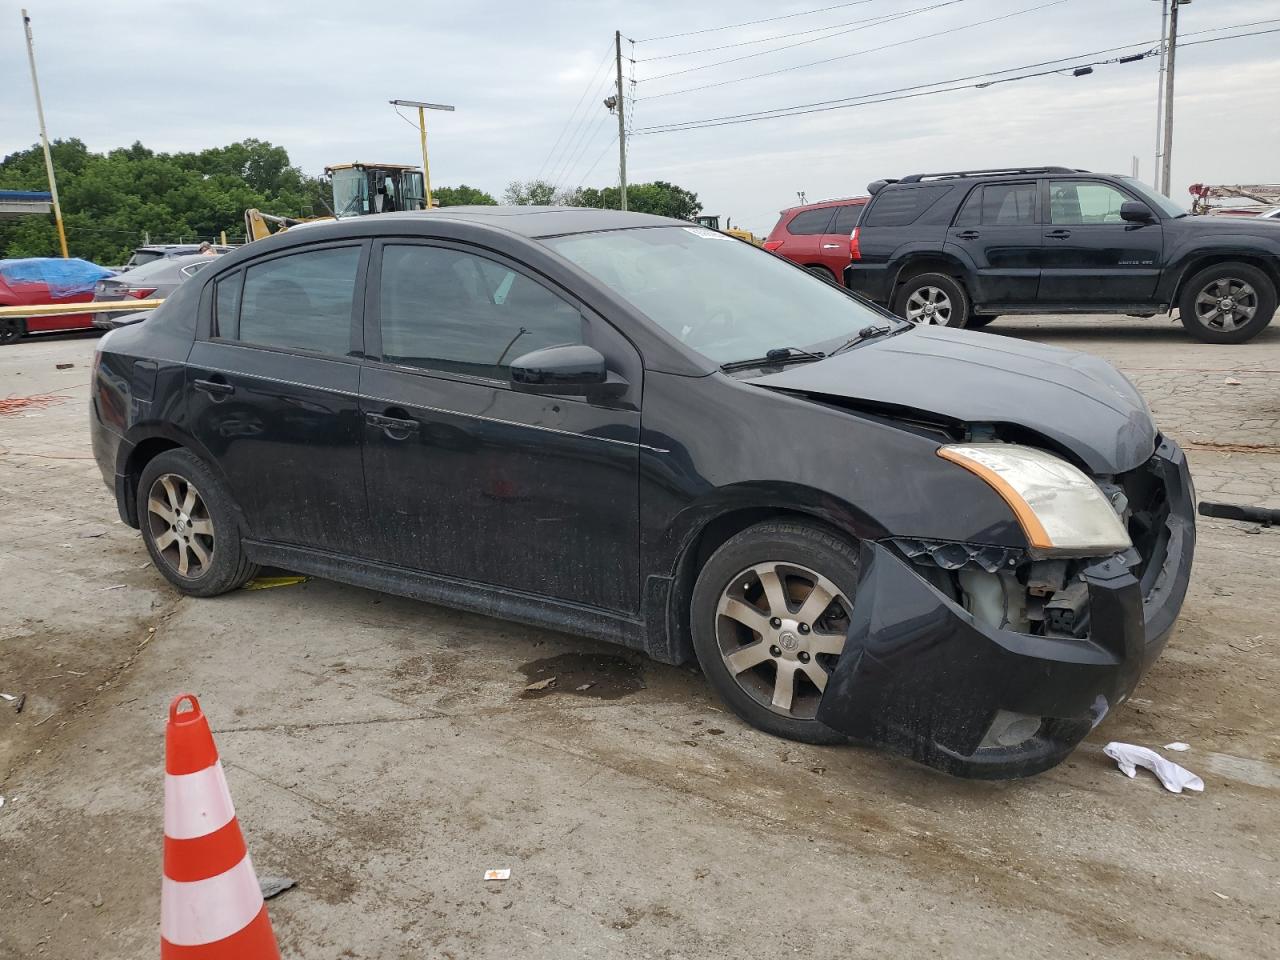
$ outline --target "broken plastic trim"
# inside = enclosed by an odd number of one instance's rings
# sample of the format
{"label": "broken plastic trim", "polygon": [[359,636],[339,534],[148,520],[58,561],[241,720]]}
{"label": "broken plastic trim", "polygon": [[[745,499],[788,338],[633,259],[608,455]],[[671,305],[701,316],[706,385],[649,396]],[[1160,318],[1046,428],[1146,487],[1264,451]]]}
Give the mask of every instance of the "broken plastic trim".
{"label": "broken plastic trim", "polygon": [[888,542],[892,544],[902,556],[916,563],[935,566],[948,571],[955,571],[968,568],[977,569],[990,573],[1017,567],[1027,555],[1024,550],[1018,548],[950,541],[910,538],[891,538]]}

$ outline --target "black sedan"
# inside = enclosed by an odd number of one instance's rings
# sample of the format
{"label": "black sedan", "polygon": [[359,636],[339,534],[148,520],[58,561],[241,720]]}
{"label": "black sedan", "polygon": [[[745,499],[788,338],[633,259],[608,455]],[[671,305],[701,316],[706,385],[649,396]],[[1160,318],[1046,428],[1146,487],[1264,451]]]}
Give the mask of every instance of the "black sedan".
{"label": "black sedan", "polygon": [[145,320],[103,338],[92,386],[93,449],[124,521],[140,529],[155,566],[184,593],[208,597],[240,587],[262,563],[617,642],[671,664],[696,660],[723,700],[751,725],[804,742],[873,742],[958,775],[1022,776],[1053,766],[1128,695],[1166,640],[1184,598],[1195,540],[1191,484],[1183,452],[1157,429],[1141,396],[1108,364],[1085,355],[964,331],[914,327],[772,255],[715,231],[660,217],[593,210],[484,207],[363,217],[274,236],[216,260]]}

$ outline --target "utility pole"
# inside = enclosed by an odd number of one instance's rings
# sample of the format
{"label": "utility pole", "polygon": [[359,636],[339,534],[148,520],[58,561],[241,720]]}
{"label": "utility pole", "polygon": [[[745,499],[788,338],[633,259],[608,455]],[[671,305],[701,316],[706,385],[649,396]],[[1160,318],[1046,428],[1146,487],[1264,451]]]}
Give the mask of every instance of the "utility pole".
{"label": "utility pole", "polygon": [[1155,147],[1153,163],[1153,186],[1158,192],[1160,189],[1161,159],[1163,147],[1163,110],[1167,44],[1169,0],[1158,0],[1161,4],[1161,33],[1159,49],[1159,65],[1157,75],[1157,97]]}
{"label": "utility pole", "polygon": [[55,176],[47,134],[33,51],[33,39],[29,15],[24,7],[21,12],[36,106],[45,163],[61,250],[61,254],[64,259],[69,257],[68,249]]}
{"label": "utility pole", "polygon": [[616,101],[618,125],[619,151],[620,207],[622,211],[627,211],[626,143],[624,106],[624,94],[621,49],[621,38],[620,31],[615,31],[616,93]]}
{"label": "utility pole", "polygon": [[1190,0],[1171,0],[1169,14],[1169,31],[1164,90],[1164,101],[1163,138],[1161,162],[1161,189],[1165,196],[1169,196],[1171,189],[1171,163],[1172,155],[1175,58],[1176,54],[1179,7]]}

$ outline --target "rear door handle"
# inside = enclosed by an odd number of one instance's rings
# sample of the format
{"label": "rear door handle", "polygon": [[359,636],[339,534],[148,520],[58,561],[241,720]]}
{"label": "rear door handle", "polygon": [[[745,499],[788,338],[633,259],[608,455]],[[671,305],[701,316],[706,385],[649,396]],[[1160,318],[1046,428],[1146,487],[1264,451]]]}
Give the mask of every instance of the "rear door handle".
{"label": "rear door handle", "polygon": [[406,434],[418,431],[419,424],[416,419],[397,417],[370,412],[365,415],[366,422],[373,426],[381,428],[394,438],[403,439],[403,437],[394,437],[394,434]]}
{"label": "rear door handle", "polygon": [[193,387],[196,389],[206,393],[212,397],[219,397],[232,395],[235,391],[234,386],[223,381],[218,381],[198,379],[193,381]]}
{"label": "rear door handle", "polygon": [[1055,230],[1044,233],[1045,238],[1060,239],[1070,238],[1071,234],[1071,231],[1067,230]]}
{"label": "rear door handle", "polygon": [[843,245],[841,244],[823,244],[822,247],[824,249],[841,249]]}
{"label": "rear door handle", "polygon": [[955,238],[966,240],[975,239],[979,238],[980,234],[978,231],[972,230],[964,230],[966,231],[961,231],[955,234]]}

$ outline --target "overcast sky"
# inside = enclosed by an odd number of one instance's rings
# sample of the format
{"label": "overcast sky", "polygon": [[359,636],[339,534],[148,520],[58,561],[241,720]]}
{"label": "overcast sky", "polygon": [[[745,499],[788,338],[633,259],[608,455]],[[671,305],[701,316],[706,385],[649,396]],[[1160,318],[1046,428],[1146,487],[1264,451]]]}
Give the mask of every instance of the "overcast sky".
{"label": "overcast sky", "polygon": [[[871,179],[935,170],[1048,162],[1125,173],[1137,155],[1142,180],[1153,179],[1157,60],[1097,67],[1091,76],[1055,75],[979,89],[689,132],[639,135],[648,126],[850,97],[1016,67],[1158,38],[1161,5],[1153,0],[829,0],[735,0],[727,2],[573,0],[367,3],[351,1],[29,0],[50,137],[80,137],[95,151],[141,142],[158,150],[198,149],[254,136],[286,147],[295,163],[316,174],[328,163],[355,160],[418,162],[418,134],[386,104],[393,97],[456,104],[457,112],[428,115],[432,180],[437,184],[471,183],[498,195],[509,181],[541,175],[563,186],[617,182],[616,121],[601,103],[611,76],[613,31],[621,29],[634,109],[627,168],[631,182],[668,179],[698,193],[705,210],[764,233],[801,190],[811,199],[860,194]],[[1280,33],[1179,49],[1173,196],[1183,200],[1189,182],[1280,181]],[[17,4],[3,0],[0,17],[0,155],[32,144],[38,136]],[[1191,33],[1280,17],[1280,0],[1197,0],[1181,10],[1185,41],[1279,27],[1275,22],[1222,33]],[[771,22],[662,39],[654,38],[780,16]],[[791,45],[800,45],[662,79],[663,75]],[[667,56],[731,44],[739,45],[687,56]],[[960,27],[1019,12],[996,23]],[[1054,67],[1100,59],[1085,55]]]}

